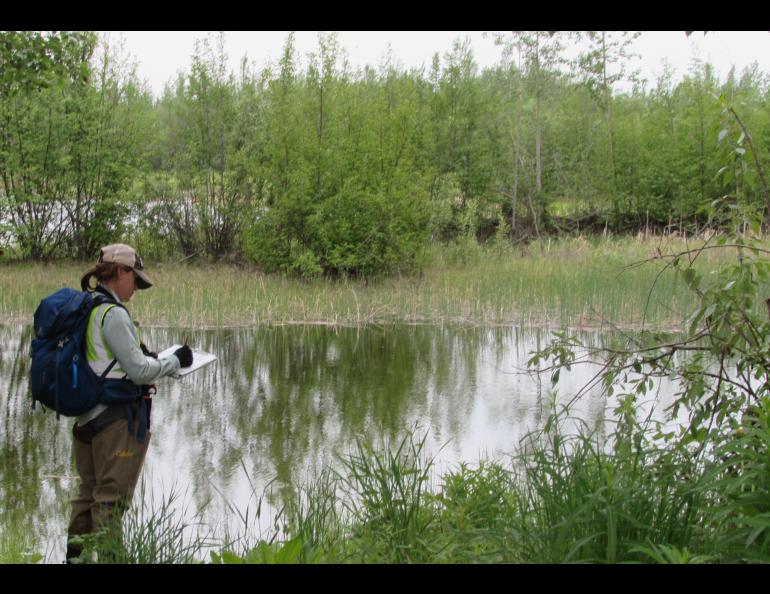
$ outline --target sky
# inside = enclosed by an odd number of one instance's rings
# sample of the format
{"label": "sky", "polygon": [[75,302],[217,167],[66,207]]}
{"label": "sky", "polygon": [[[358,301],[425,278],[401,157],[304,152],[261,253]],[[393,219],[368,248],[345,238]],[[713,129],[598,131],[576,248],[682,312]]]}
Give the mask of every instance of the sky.
{"label": "sky", "polygon": [[[642,57],[633,62],[652,86],[663,69],[663,60],[668,60],[677,81],[687,71],[694,56],[714,65],[718,76],[724,77],[733,65],[740,71],[756,60],[763,72],[770,73],[770,31],[731,31],[695,32],[688,37],[684,31],[652,31],[643,33],[636,41],[632,49]],[[475,59],[481,68],[495,65],[501,59],[501,48],[495,45],[493,36],[476,31],[340,31],[338,35],[339,44],[345,50],[353,68],[369,64],[376,67],[384,57],[389,43],[395,60],[406,68],[423,66],[429,69],[434,52],[443,54],[451,49],[454,40],[469,38]],[[146,80],[156,98],[160,96],[165,83],[176,78],[177,71],[189,69],[195,40],[206,38],[208,31],[113,31],[105,32],[112,41],[124,40],[126,50],[138,63],[137,73],[140,79]],[[259,69],[278,61],[289,31],[226,31],[225,48],[232,71],[238,72],[238,66],[244,55]],[[318,33],[313,31],[299,31],[294,33],[296,50],[301,59],[317,49]],[[617,90],[624,90],[621,82]]]}

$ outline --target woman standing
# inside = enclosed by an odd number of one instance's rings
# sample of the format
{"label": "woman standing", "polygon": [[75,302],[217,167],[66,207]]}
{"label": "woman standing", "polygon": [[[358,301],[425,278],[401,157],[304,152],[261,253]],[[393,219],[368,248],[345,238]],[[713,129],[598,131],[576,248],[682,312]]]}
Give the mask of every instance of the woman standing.
{"label": "woman standing", "polygon": [[72,541],[74,537],[95,532],[119,521],[130,502],[141,471],[151,435],[148,429],[150,412],[142,395],[142,387],[192,364],[192,352],[186,344],[171,355],[160,359],[140,342],[137,330],[125,306],[137,289],[147,289],[153,285],[144,271],[142,260],[133,248],[124,244],[112,244],[102,248],[97,264],[86,272],[81,280],[81,290],[101,293],[107,300],[93,308],[86,333],[86,358],[93,371],[100,376],[105,373],[110,387],[128,395],[128,404],[99,404],[79,417],[73,427],[73,447],[80,484],[78,495],[73,499],[66,555],[68,563],[81,555],[82,544]]}

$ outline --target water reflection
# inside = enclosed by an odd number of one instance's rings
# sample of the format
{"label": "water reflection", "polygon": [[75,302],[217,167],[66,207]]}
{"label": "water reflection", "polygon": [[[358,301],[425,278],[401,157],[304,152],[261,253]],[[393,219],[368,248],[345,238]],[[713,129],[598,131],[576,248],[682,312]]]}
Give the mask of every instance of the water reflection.
{"label": "water reflection", "polygon": [[[401,325],[377,328],[339,328],[295,326],[199,331],[193,345],[216,354],[219,362],[181,380],[162,379],[153,406],[152,443],[143,475],[154,494],[183,490],[180,508],[206,509],[205,516],[212,525],[222,522],[229,504],[241,510],[254,505],[254,494],[274,479],[279,494],[318,475],[322,469],[337,465],[337,456],[350,452],[356,437],[365,436],[377,443],[398,439],[406,429],[419,425],[440,471],[460,461],[474,462],[483,456],[499,457],[514,451],[523,434],[544,424],[551,400],[550,386],[531,376],[514,372],[525,367],[529,352],[544,345],[552,337],[547,331],[516,328],[467,329],[450,327]],[[30,409],[27,387],[31,327],[0,326],[0,402],[3,408],[0,465],[0,516],[5,522],[22,518],[40,538],[46,558],[57,562],[63,554],[69,495],[75,489],[69,432],[73,421]],[[143,341],[156,351],[181,340],[182,330],[142,328]],[[579,403],[575,412],[591,425],[603,420],[607,406],[603,399],[590,394]],[[562,381],[562,394],[585,383],[589,372],[576,369]],[[606,337],[591,335],[590,339],[600,344]]]}

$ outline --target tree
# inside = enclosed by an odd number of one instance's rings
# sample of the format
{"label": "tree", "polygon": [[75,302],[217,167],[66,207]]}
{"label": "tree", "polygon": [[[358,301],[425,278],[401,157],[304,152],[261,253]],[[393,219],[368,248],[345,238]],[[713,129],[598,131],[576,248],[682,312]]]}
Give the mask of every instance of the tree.
{"label": "tree", "polygon": [[[626,61],[632,57],[628,48],[642,32],[626,32],[588,31],[585,37],[589,47],[580,57],[578,63],[583,73],[584,81],[604,110],[608,134],[608,151],[610,174],[610,191],[616,222],[620,216],[620,200],[617,194],[617,181],[615,143],[612,110],[612,88],[614,83],[624,79],[626,75]],[[612,66],[616,68],[615,73],[611,72]]]}
{"label": "tree", "polygon": [[305,74],[299,73],[294,59],[293,36],[289,36],[277,73],[269,78],[266,85],[264,157],[267,190],[254,219],[243,232],[244,253],[265,270],[288,272],[308,277],[323,274],[330,276],[368,276],[413,268],[426,234],[425,192],[420,186],[424,178],[416,167],[416,149],[420,141],[419,82],[385,61],[379,73],[368,67],[356,77],[349,70],[334,35],[320,35],[318,52],[312,53]]}
{"label": "tree", "polygon": [[127,229],[125,223],[133,197],[131,191],[134,180],[145,167],[146,142],[149,136],[151,101],[148,91],[142,88],[137,80],[135,66],[128,61],[120,44],[113,46],[106,40],[102,40],[99,47],[101,54],[94,66],[95,71],[88,86],[78,80],[72,87],[64,109],[68,132],[65,141],[68,147],[70,165],[65,172],[69,192],[63,203],[69,222],[69,233],[75,256],[83,260],[91,260],[100,247],[123,235]]}
{"label": "tree", "polygon": [[171,192],[163,203],[164,214],[176,236],[178,244],[186,255],[201,252],[219,258],[235,250],[245,215],[251,212],[252,187],[249,178],[249,163],[245,152],[256,148],[253,139],[254,127],[242,118],[237,105],[244,81],[239,86],[227,68],[227,57],[224,51],[224,33],[197,41],[190,71],[178,80],[174,97],[167,93],[162,100],[167,138],[166,150],[170,152],[169,171],[172,177]]}
{"label": "tree", "polygon": [[[64,254],[67,240],[75,239],[75,253],[79,256],[92,255],[94,242],[85,239],[87,229],[97,219],[102,226],[115,212],[105,210],[95,185],[104,181],[103,170],[94,171],[90,155],[100,159],[104,139],[100,138],[96,147],[89,147],[90,127],[104,124],[93,101],[95,91],[91,62],[99,38],[92,32],[2,32],[0,39],[3,72],[0,84],[0,106],[2,110],[0,164],[3,179],[4,201],[21,253],[37,259]],[[105,89],[106,65],[100,82]]]}
{"label": "tree", "polygon": [[535,144],[534,152],[535,168],[535,202],[537,209],[533,206],[531,193],[527,194],[528,201],[532,217],[538,236],[540,235],[538,221],[544,208],[542,193],[543,189],[542,144],[542,104],[548,82],[553,72],[562,61],[561,53],[563,49],[558,32],[534,31],[514,31],[513,36],[513,43],[520,60],[523,55],[525,65],[524,76],[525,83],[534,97],[534,116]]}
{"label": "tree", "polygon": [[6,98],[17,93],[27,93],[49,87],[58,79],[80,80],[85,83],[89,82],[91,74],[89,62],[97,43],[96,33],[83,31],[40,32],[32,31],[0,31],[0,96]]}

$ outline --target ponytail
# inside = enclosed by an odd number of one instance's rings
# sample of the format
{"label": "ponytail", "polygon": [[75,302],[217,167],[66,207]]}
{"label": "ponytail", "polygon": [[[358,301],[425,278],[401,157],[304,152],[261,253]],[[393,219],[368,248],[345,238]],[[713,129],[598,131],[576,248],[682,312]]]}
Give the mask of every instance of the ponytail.
{"label": "ponytail", "polygon": [[81,279],[81,290],[91,292],[95,290],[96,286],[91,287],[91,281],[92,277],[96,277],[97,285],[105,281],[111,280],[117,277],[118,268],[121,266],[113,262],[100,262],[85,272],[85,273]]}

